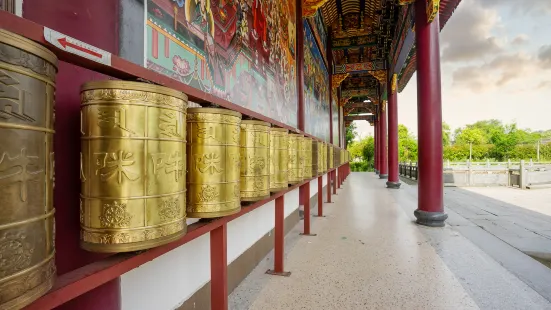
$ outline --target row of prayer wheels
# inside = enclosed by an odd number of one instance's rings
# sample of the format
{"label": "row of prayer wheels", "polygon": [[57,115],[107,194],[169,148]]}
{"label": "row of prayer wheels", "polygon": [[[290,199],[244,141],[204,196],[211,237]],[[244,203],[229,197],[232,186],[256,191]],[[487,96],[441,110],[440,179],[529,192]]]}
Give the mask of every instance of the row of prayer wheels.
{"label": "row of prayer wheels", "polygon": [[[335,149],[329,145],[258,120],[244,120],[239,112],[218,108],[189,108],[186,94],[165,87],[144,83],[108,80],[85,83],[81,88],[81,137],[80,170],[81,192],[79,204],[82,248],[96,252],[125,252],[147,249],[180,239],[187,231],[186,218],[213,218],[231,215],[240,211],[242,202],[264,200],[272,193],[324,173],[339,164],[333,161]],[[49,290],[55,279],[55,238],[53,190],[54,186],[54,101],[57,58],[50,50],[24,38],[0,29],[0,167],[0,309],[21,309]]]}

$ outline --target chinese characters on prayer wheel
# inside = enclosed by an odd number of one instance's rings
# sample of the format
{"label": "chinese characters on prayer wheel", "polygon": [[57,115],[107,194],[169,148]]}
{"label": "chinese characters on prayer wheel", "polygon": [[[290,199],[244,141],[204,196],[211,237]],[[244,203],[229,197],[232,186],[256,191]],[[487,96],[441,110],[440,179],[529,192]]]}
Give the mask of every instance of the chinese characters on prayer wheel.
{"label": "chinese characters on prayer wheel", "polygon": [[144,83],[117,81],[95,81],[83,85],[81,91],[81,193],[80,212],[82,247],[87,250],[98,252],[121,252],[141,250],[161,245],[179,239],[186,231],[186,189],[185,185],[186,169],[186,119],[187,95],[164,87]]}
{"label": "chinese characters on prayer wheel", "polygon": [[288,184],[296,184],[302,181],[303,179],[304,159],[303,155],[302,146],[303,135],[297,134],[289,134],[288,149],[289,154],[288,169]]}
{"label": "chinese characters on prayer wheel", "polygon": [[288,165],[289,155],[288,146],[289,134],[287,129],[281,128],[276,128],[272,127],[270,130],[270,154],[269,158],[270,162],[270,191],[275,192],[289,188],[288,187]]}
{"label": "chinese characters on prayer wheel", "polygon": [[29,40],[0,29],[0,309],[21,309],[48,291],[54,283],[56,271],[54,260],[54,211],[53,198],[54,176],[54,153],[53,149],[54,119],[54,100],[57,59],[55,55],[43,47]]}
{"label": "chinese characters on prayer wheel", "polygon": [[312,172],[312,139],[308,137],[304,137],[302,142],[303,144],[303,156],[304,158],[303,163],[304,161],[303,178],[304,180],[311,179],[313,175]]}
{"label": "chinese characters on prayer wheel", "polygon": [[240,153],[241,157],[241,201],[255,201],[269,198],[270,194],[270,168],[269,164],[270,146],[270,123],[253,120],[243,120],[241,123],[240,141],[241,145]]}
{"label": "chinese characters on prayer wheel", "polygon": [[241,208],[240,201],[240,134],[241,114],[230,110],[214,108],[189,108],[188,112],[187,133],[187,151],[188,163],[187,186],[188,190],[187,213],[189,217],[198,218],[212,218],[226,216],[239,212]]}

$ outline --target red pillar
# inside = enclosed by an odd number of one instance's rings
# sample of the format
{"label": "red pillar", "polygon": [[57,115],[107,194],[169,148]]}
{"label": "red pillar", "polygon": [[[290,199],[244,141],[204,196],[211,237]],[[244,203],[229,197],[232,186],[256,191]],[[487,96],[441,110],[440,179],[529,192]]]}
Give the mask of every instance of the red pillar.
{"label": "red pillar", "polygon": [[337,193],[337,171],[336,169],[332,171],[332,176],[333,174],[332,180],[333,178],[333,194],[336,195]]}
{"label": "red pillar", "polygon": [[389,89],[387,91],[388,95],[388,164],[389,172],[387,186],[389,188],[398,189],[400,186],[398,171],[398,113],[396,81],[393,75],[389,74],[390,80],[387,84]]}
{"label": "red pillar", "polygon": [[378,124],[379,124],[378,120],[375,120],[374,127],[374,165],[375,173],[378,174],[379,174],[379,153],[378,155],[379,149],[379,142],[378,144],[379,135]]}
{"label": "red pillar", "polygon": [[386,179],[388,178],[387,143],[387,125],[386,112],[387,108],[383,102],[381,101],[379,125],[380,133],[379,144],[380,142],[380,152],[379,150],[380,160],[379,175],[380,179]]}
{"label": "red pillar", "polygon": [[303,68],[304,52],[304,43],[303,45],[304,34],[302,12],[302,0],[296,0],[296,37],[297,47],[296,51],[297,71],[296,70],[297,78],[298,111],[297,115],[298,119],[297,123],[299,130],[304,131],[305,129],[305,125],[304,92],[304,79],[303,74],[304,66]]}
{"label": "red pillar", "polygon": [[274,269],[266,271],[266,274],[285,276],[287,277],[291,275],[291,272],[285,272],[284,269],[284,219],[285,221],[284,212],[284,197],[283,195],[275,199],[275,212],[274,253]]}
{"label": "red pillar", "polygon": [[329,172],[327,174],[327,203],[331,203],[331,182],[332,174],[333,173]]}
{"label": "red pillar", "polygon": [[443,208],[443,157],[442,132],[441,78],[439,46],[439,18],[438,13],[432,23],[427,23],[426,7],[427,3],[423,0],[417,0],[415,10],[416,43],[417,49],[417,96],[418,118],[418,172],[419,176],[418,183],[418,209],[414,212],[418,224],[429,226],[440,227],[444,226],[447,218]]}
{"label": "red pillar", "polygon": [[323,177],[321,176],[319,177],[318,178],[318,192],[317,196],[318,204],[318,210],[317,217],[324,217],[323,212]]}
{"label": "red pillar", "polygon": [[210,232],[210,251],[211,273],[211,310],[228,310],[228,292],[227,259],[227,229],[226,224],[224,224]]}
{"label": "red pillar", "polygon": [[300,235],[311,236],[316,236],[316,234],[311,234],[310,230],[311,226],[310,201],[310,183],[308,182],[300,187],[299,192],[304,210],[304,220],[303,233],[300,233]]}

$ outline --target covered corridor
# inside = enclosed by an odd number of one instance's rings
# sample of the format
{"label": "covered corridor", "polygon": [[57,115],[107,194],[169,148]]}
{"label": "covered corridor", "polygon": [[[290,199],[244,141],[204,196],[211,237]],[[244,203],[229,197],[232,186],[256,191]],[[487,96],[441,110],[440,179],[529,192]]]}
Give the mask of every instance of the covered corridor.
{"label": "covered corridor", "polygon": [[[452,213],[450,220],[452,224],[442,228],[432,228],[416,225],[412,210],[416,209],[417,193],[416,187],[404,184],[401,191],[385,190],[385,183],[372,173],[351,173],[334,199],[334,204],[324,204],[325,218],[312,218],[312,231],[317,237],[298,236],[303,227],[300,221],[285,239],[286,246],[285,270],[292,273],[290,277],[274,277],[266,275],[265,271],[273,265],[273,252],[267,255],[253,271],[229,297],[229,309],[505,309],[551,309],[551,303],[527,284],[504,266],[458,231],[460,215]],[[538,268],[538,263],[526,256],[516,262],[534,270]],[[512,256],[509,251],[502,254]]]}

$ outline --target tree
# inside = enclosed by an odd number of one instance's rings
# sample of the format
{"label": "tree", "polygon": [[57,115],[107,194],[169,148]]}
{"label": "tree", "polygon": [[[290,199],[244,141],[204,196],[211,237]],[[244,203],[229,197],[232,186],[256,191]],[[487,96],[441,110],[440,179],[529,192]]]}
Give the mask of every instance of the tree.
{"label": "tree", "polygon": [[345,137],[347,146],[351,145],[352,141],[354,140],[357,135],[357,131],[356,130],[357,128],[354,122],[352,122],[346,129],[346,135]]}
{"label": "tree", "polygon": [[411,134],[406,126],[402,124],[398,124],[398,133],[399,155],[399,161],[417,161],[417,152],[418,148],[417,141],[413,135]]}
{"label": "tree", "polygon": [[487,138],[484,132],[484,131],[479,128],[473,127],[467,127],[463,129],[457,134],[456,133],[455,143],[461,145],[468,144],[472,144],[477,145],[484,144],[487,142]]}
{"label": "tree", "polygon": [[450,145],[451,143],[451,129],[449,125],[445,122],[443,122],[442,125],[442,133],[443,145],[446,146]]}

